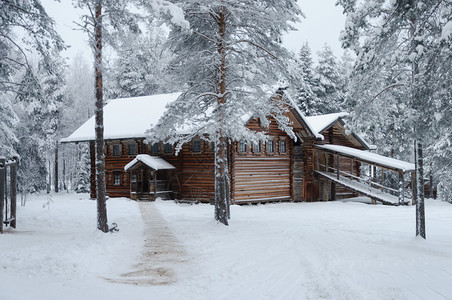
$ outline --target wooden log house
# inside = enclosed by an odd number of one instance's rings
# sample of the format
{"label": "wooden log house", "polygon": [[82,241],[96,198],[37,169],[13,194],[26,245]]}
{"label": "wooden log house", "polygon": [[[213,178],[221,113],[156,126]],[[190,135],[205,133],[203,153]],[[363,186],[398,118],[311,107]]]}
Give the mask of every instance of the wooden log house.
{"label": "wooden log house", "polygon": [[[264,131],[269,141],[252,144],[245,141],[236,141],[228,146],[229,170],[231,187],[230,192],[231,200],[234,204],[282,201],[308,201],[329,200],[357,195],[355,191],[336,184],[324,176],[319,175],[318,170],[329,171],[328,166],[336,165],[339,170],[350,170],[355,176],[360,177],[360,161],[346,157],[335,158],[333,154],[320,151],[316,146],[327,144],[340,145],[364,151],[372,148],[356,134],[346,134],[343,119],[347,114],[341,113],[306,118],[294,105],[287,112],[297,139],[295,140],[279,129],[275,120],[270,117],[270,127],[262,128],[258,118],[250,118],[244,125],[255,131]],[[176,157],[173,146],[162,142],[150,145],[145,143],[145,131],[165,113],[167,103],[175,100],[180,94],[169,94],[111,100],[104,108],[105,166],[106,186],[108,197],[129,197],[133,199],[153,199],[161,197],[207,202],[214,198],[214,154],[212,144],[197,138],[183,145],[182,149]],[[94,116],[62,142],[89,142],[91,155],[91,197],[96,198],[95,182]],[[156,158],[167,167],[161,168],[156,165]],[[275,101],[280,97],[287,97],[280,90]],[[123,123],[117,120],[127,120],[128,124]]]}

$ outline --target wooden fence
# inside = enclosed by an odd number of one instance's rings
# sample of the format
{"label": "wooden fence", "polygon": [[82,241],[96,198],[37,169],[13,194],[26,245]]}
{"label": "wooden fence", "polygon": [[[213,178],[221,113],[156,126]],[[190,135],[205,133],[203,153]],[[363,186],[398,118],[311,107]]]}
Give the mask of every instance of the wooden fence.
{"label": "wooden fence", "polygon": [[0,233],[3,233],[3,226],[10,226],[16,229],[16,192],[17,176],[18,158],[14,157],[12,160],[8,160],[4,157],[0,157]]}

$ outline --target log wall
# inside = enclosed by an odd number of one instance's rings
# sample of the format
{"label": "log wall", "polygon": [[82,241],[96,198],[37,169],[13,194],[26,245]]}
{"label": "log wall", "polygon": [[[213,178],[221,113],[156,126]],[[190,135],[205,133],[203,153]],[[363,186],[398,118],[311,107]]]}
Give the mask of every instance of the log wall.
{"label": "log wall", "polygon": [[[231,198],[234,204],[273,201],[287,201],[293,199],[293,178],[292,174],[293,162],[293,144],[291,139],[283,132],[278,127],[276,122],[273,118],[268,129],[261,128],[258,119],[253,119],[248,123],[247,127],[255,131],[265,131],[273,142],[273,151],[269,150],[268,143],[261,143],[261,147],[260,151],[255,150],[253,145],[247,144],[245,151],[241,151],[239,142],[233,143],[230,148],[230,154]],[[286,148],[285,152],[281,152],[281,144],[283,140],[285,142]]]}
{"label": "log wall", "polygon": [[[184,145],[178,156],[175,155],[174,150],[170,153],[165,153],[163,144],[159,143],[159,151],[158,155],[160,156],[175,167],[173,178],[170,179],[177,198],[182,199],[194,199],[204,202],[209,202],[210,198],[214,198],[214,175],[213,162],[214,156],[212,148],[208,142],[201,141],[201,152],[193,152],[192,142]],[[143,142],[143,139],[138,139],[132,140],[128,139],[126,140],[112,140],[106,141],[105,172],[106,170],[106,188],[108,197],[130,197],[130,182],[129,173],[124,172],[124,166],[135,158],[137,154],[143,154],[156,155],[158,154],[151,154],[151,147]],[[94,142],[91,142],[91,197],[96,199],[95,176]],[[136,154],[129,155],[129,144],[134,142],[136,150]],[[113,148],[115,144],[119,145],[120,155],[115,156]],[[120,175],[120,184],[115,185],[114,180],[115,173]]]}

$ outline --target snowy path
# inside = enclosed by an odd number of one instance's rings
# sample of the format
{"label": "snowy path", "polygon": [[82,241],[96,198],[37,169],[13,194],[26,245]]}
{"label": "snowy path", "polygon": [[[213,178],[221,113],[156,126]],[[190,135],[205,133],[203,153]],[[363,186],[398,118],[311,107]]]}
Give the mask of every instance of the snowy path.
{"label": "snowy path", "polygon": [[123,274],[118,278],[107,278],[111,282],[132,284],[137,285],[166,285],[176,283],[177,279],[176,269],[182,264],[186,262],[186,253],[181,244],[176,238],[167,225],[156,208],[154,202],[138,202],[141,216],[145,225],[144,231],[146,239],[142,254],[139,258],[138,264],[134,265],[134,270]]}
{"label": "snowy path", "polygon": [[426,201],[427,241],[414,238],[414,206],[399,207],[346,202],[292,203],[240,206],[232,206],[230,226],[226,227],[213,220],[213,206],[206,204],[177,204],[172,201],[138,202],[122,198],[112,199],[107,202],[109,221],[119,223],[119,232],[104,234],[96,229],[96,202],[87,199],[89,195],[55,194],[49,203],[47,195],[39,195],[29,200],[26,207],[19,207],[18,229],[8,229],[0,238],[0,300],[119,299],[272,299],[452,299],[452,205],[438,201]]}

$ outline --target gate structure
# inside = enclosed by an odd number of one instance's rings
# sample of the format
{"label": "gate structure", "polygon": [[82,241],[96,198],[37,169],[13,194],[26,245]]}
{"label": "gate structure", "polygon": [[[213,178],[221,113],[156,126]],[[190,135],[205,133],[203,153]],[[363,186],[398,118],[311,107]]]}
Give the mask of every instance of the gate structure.
{"label": "gate structure", "polygon": [[18,158],[14,157],[12,160],[8,160],[4,157],[0,157],[0,233],[3,233],[3,226],[10,226],[16,229],[16,194],[17,174]]}

